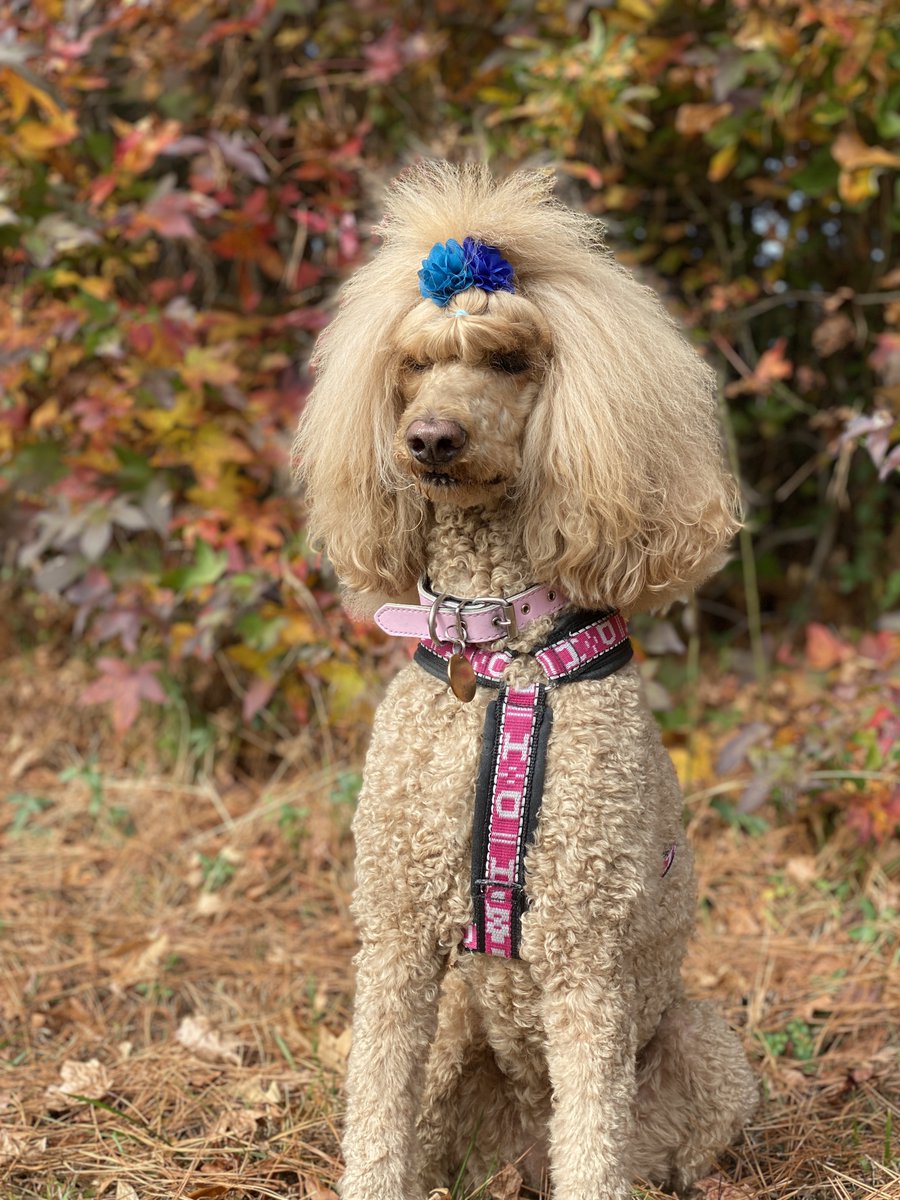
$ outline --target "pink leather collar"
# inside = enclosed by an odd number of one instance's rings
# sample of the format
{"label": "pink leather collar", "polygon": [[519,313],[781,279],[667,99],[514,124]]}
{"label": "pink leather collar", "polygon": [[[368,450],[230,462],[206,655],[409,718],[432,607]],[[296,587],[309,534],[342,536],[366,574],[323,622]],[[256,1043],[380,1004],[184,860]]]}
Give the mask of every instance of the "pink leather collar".
{"label": "pink leather collar", "polygon": [[486,643],[515,636],[521,629],[540,617],[556,613],[568,604],[568,599],[560,589],[538,585],[510,597],[476,597],[463,599],[433,592],[423,581],[419,585],[420,605],[404,604],[387,604],[378,609],[374,619],[381,629],[392,636],[429,638],[434,642],[447,642],[471,644]]}

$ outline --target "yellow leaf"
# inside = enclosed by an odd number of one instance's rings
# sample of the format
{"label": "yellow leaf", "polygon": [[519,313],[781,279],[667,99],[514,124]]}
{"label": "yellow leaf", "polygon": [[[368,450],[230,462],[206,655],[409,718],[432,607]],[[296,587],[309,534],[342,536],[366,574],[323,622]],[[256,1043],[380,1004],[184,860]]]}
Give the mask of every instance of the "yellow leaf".
{"label": "yellow leaf", "polygon": [[207,422],[196,431],[191,462],[196,475],[201,484],[215,484],[225,467],[229,465],[252,461],[253,455],[249,445],[230,435],[213,423]]}
{"label": "yellow leaf", "polygon": [[51,273],[50,280],[51,284],[55,287],[61,287],[78,286],[81,281],[81,276],[75,271],[65,268],[58,268]]}
{"label": "yellow leaf", "polygon": [[737,159],[738,153],[737,143],[721,147],[712,157],[708,171],[708,179],[713,182],[719,182],[729,174]]}
{"label": "yellow leaf", "polygon": [[225,652],[229,659],[244,667],[255,675],[266,676],[269,664],[274,655],[274,650],[264,652],[256,650],[244,644],[237,644],[227,648]]}
{"label": "yellow leaf", "polygon": [[275,40],[276,45],[286,50],[290,50],[307,39],[309,35],[306,29],[301,26],[300,28],[290,29],[283,29],[276,35]]}
{"label": "yellow leaf", "polygon": [[176,622],[171,625],[169,631],[169,647],[170,657],[176,661],[182,657],[185,643],[197,633],[196,627],[191,622]]}
{"label": "yellow leaf", "polygon": [[878,168],[871,167],[851,170],[841,170],[838,180],[838,192],[840,197],[846,204],[855,206],[863,203],[868,199],[878,194]]}
{"label": "yellow leaf", "polygon": [[279,634],[281,643],[291,646],[312,644],[316,639],[316,634],[310,619],[300,614],[295,614],[284,618]]}
{"label": "yellow leaf", "polygon": [[23,116],[32,100],[46,113],[52,118],[58,117],[61,113],[60,107],[45,90],[20,75],[12,68],[7,67],[0,70],[0,87],[6,94],[10,103],[10,115],[13,121],[17,121]]}
{"label": "yellow leaf", "polygon": [[40,405],[33,413],[30,420],[30,427],[34,430],[41,430],[53,425],[57,420],[59,416],[59,406],[58,402],[55,398],[51,398]]}
{"label": "yellow leaf", "polygon": [[713,747],[710,737],[702,731],[696,731],[689,746],[669,748],[669,753],[675,767],[681,786],[686,792],[708,783],[715,774],[713,762]]}
{"label": "yellow leaf", "polygon": [[618,8],[632,16],[644,20],[651,20],[660,6],[658,0],[619,0]]}
{"label": "yellow leaf", "polygon": [[151,430],[162,440],[178,440],[184,437],[189,428],[194,426],[199,410],[196,398],[187,392],[180,392],[172,408],[154,408],[138,412],[138,418],[145,427]]}
{"label": "yellow leaf", "polygon": [[186,494],[189,501],[206,511],[220,510],[232,515],[237,513],[244,499],[253,489],[252,481],[240,476],[236,468],[229,469],[226,465],[215,481],[205,486],[201,484],[189,488]]}
{"label": "yellow leaf", "polygon": [[69,143],[79,135],[75,113],[66,112],[48,121],[25,120],[20,123],[15,132],[15,144],[29,156],[40,158],[44,157],[46,152]]}
{"label": "yellow leaf", "polygon": [[330,715],[337,719],[346,717],[356,710],[367,689],[367,682],[357,668],[348,663],[333,660],[323,663],[319,668],[319,674],[328,684],[327,706]]}
{"label": "yellow leaf", "polygon": [[110,280],[99,276],[90,276],[80,279],[79,284],[82,291],[94,298],[102,301],[108,299],[112,292],[112,284]]}
{"label": "yellow leaf", "polygon": [[201,390],[203,384],[222,386],[235,383],[239,376],[239,371],[233,360],[233,349],[228,343],[213,347],[192,347],[186,352],[181,374],[188,386],[197,390]]}

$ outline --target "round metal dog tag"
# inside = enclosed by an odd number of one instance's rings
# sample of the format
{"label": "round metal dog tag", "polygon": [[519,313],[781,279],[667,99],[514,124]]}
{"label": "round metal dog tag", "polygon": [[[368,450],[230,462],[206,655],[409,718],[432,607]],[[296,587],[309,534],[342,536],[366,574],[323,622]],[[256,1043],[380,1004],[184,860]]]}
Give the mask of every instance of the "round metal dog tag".
{"label": "round metal dog tag", "polygon": [[456,697],[461,701],[467,703],[474,699],[477,686],[475,672],[470,662],[462,653],[456,652],[451,655],[448,664],[448,676],[451,689]]}

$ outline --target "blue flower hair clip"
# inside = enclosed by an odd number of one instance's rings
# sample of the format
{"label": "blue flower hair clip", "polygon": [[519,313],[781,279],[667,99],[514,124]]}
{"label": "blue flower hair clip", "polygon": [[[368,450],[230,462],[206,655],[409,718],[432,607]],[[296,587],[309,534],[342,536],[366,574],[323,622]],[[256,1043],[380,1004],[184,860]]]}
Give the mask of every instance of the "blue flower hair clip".
{"label": "blue flower hair clip", "polygon": [[455,238],[434,245],[418,273],[420,293],[442,307],[446,306],[454,296],[474,286],[486,292],[502,291],[514,292],[513,268],[496,247],[489,245],[467,236],[461,245]]}

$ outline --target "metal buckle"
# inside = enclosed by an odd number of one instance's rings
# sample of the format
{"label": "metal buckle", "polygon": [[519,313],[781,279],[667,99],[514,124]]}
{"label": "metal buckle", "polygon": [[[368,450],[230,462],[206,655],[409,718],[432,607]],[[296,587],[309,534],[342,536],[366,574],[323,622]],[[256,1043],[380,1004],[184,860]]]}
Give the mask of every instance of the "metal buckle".
{"label": "metal buckle", "polygon": [[503,617],[494,617],[491,624],[496,625],[502,625],[506,632],[506,637],[515,637],[518,631],[518,621],[516,618],[516,611],[514,607],[503,599],[496,601],[499,606],[503,608]]}
{"label": "metal buckle", "polygon": [[462,606],[468,602],[450,600],[448,604],[455,618],[455,622],[449,631],[449,637],[442,638],[438,635],[436,624],[439,609],[443,602],[448,601],[448,593],[442,593],[435,596],[430,608],[428,619],[428,628],[429,636],[432,642],[450,641],[457,644],[465,644],[468,639],[468,633],[465,621],[462,615]]}
{"label": "metal buckle", "polygon": [[[502,597],[476,597],[459,600],[450,598],[447,593],[436,594],[430,607],[428,619],[428,632],[432,642],[449,641],[467,643],[468,633],[463,611],[470,608],[480,609],[494,607],[499,607],[504,615],[492,618],[492,623],[503,631],[498,637],[514,638],[518,632],[517,616],[513,604]],[[455,621],[444,638],[438,636],[436,624],[441,605],[446,605],[454,615]]]}
{"label": "metal buckle", "polygon": [[504,636],[508,639],[518,635],[518,626],[516,613],[513,604],[502,597],[486,597],[478,599],[477,603],[487,606],[499,606],[502,610],[504,616],[492,618],[492,624],[502,628],[505,632],[500,636]]}

